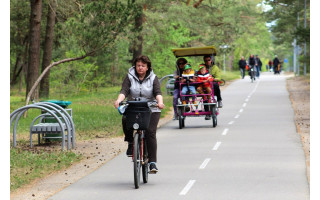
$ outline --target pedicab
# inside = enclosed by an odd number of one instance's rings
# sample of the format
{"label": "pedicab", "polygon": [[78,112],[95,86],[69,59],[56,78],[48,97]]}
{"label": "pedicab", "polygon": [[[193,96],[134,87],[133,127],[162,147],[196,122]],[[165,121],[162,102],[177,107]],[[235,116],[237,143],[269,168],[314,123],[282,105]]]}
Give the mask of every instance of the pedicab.
{"label": "pedicab", "polygon": [[[213,84],[214,83],[210,81],[211,93],[197,94],[199,93],[193,94],[188,93],[184,95],[181,92],[183,86],[189,85],[193,85],[197,88],[202,82],[189,82],[183,83],[179,81],[179,91],[180,97],[178,98],[177,111],[178,111],[179,129],[185,128],[185,119],[191,117],[197,117],[210,116],[212,119],[212,123],[213,127],[217,127],[217,115],[219,114],[219,110],[217,104],[217,100],[214,94]],[[197,47],[183,48],[179,48],[171,49],[173,53],[177,60],[180,57],[202,57],[208,55],[212,57],[216,56],[217,52],[215,46],[208,46],[204,47]],[[195,102],[189,99],[193,97],[195,98]],[[181,101],[183,96],[185,98],[185,102]],[[179,66],[176,65],[177,70],[179,73]],[[210,68],[209,73],[211,74]]]}

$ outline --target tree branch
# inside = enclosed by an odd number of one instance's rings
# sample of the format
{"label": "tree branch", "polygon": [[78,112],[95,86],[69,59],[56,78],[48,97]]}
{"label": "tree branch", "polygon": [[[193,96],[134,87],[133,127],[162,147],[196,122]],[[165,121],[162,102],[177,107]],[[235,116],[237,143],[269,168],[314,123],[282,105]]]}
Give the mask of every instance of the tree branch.
{"label": "tree branch", "polygon": [[48,66],[45,69],[38,78],[30,90],[27,96],[26,101],[26,105],[28,105],[31,96],[34,92],[36,88],[40,82],[41,80],[44,76],[49,70],[51,68],[54,66],[67,62],[75,61],[76,60],[80,60],[86,58],[86,57],[91,55],[95,52],[93,51],[91,52],[86,54],[82,56],[74,58],[68,58],[55,62],[52,63]]}

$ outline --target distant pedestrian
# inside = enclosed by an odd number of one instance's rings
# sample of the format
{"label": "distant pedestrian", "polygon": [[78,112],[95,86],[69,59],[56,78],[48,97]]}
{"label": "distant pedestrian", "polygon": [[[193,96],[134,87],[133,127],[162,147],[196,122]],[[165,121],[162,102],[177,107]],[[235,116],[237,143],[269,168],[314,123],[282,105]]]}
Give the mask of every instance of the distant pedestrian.
{"label": "distant pedestrian", "polygon": [[259,57],[257,56],[259,55],[256,55],[255,60],[256,60],[256,64],[257,74],[256,74],[259,79],[260,76],[261,69],[262,67],[262,63]]}
{"label": "distant pedestrian", "polygon": [[274,74],[279,73],[280,73],[280,62],[277,55],[275,55],[275,57],[273,61],[273,68]]}
{"label": "distant pedestrian", "polygon": [[244,79],[245,75],[246,62],[243,55],[242,57],[241,55],[241,58],[238,63],[241,74],[242,79]]}
{"label": "distant pedestrian", "polygon": [[273,62],[270,58],[268,63],[269,69],[270,73],[272,70],[272,68]]}

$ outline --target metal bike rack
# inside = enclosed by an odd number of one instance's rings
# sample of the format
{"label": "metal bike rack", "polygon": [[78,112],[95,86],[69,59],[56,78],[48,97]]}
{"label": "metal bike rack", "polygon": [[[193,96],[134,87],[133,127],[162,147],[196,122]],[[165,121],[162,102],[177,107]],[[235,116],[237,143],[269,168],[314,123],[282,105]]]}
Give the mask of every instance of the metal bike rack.
{"label": "metal bike rack", "polygon": [[[75,129],[74,124],[72,118],[66,110],[60,106],[50,102],[38,102],[40,103],[36,103],[22,107],[13,111],[10,115],[11,120],[10,121],[10,127],[12,126],[12,122],[15,120],[14,126],[13,129],[13,147],[16,147],[16,138],[17,128],[18,122],[23,114],[29,109],[34,108],[43,110],[47,112],[47,114],[42,114],[35,118],[32,122],[30,128],[30,146],[32,146],[32,129],[33,125],[36,121],[38,119],[42,120],[43,117],[46,116],[50,115],[54,117],[57,121],[60,127],[61,132],[62,134],[61,139],[62,137],[62,150],[64,150],[65,142],[65,127],[67,130],[67,149],[70,150],[71,144],[71,140],[72,142],[72,148],[76,147],[75,146]],[[40,140],[40,135],[38,135],[38,143]],[[60,116],[63,120],[63,121],[59,118]]]}

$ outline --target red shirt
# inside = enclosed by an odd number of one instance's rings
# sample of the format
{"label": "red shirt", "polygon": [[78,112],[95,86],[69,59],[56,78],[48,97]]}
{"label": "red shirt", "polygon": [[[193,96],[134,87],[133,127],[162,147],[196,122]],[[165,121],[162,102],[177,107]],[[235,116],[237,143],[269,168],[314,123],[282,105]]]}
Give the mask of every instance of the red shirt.
{"label": "red shirt", "polygon": [[[198,71],[197,76],[197,82],[202,82],[206,80],[213,81],[213,77],[210,75],[208,71],[204,74],[201,74],[200,71]],[[210,87],[210,82],[205,82],[204,84],[203,82],[203,87]]]}

